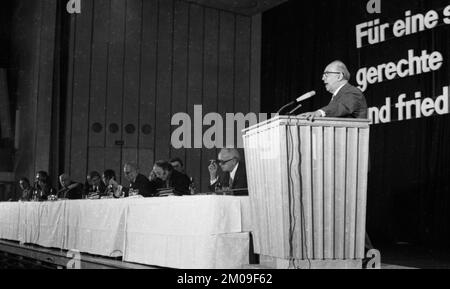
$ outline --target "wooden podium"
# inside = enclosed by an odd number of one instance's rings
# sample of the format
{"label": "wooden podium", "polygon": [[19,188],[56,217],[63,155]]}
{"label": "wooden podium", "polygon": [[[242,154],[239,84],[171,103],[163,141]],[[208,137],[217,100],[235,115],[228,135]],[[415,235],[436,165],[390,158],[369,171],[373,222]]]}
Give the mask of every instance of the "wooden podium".
{"label": "wooden podium", "polygon": [[361,268],[364,256],[369,137],[369,120],[341,119],[321,118],[311,122],[299,117],[279,116],[244,130],[244,142],[249,194],[252,213],[254,245],[255,253],[260,254],[260,265],[272,268]]}

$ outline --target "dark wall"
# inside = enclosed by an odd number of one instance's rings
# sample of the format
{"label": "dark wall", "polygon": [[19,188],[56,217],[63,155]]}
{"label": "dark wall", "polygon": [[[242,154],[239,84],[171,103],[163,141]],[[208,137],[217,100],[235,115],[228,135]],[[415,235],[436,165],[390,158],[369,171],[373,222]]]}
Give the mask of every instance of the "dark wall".
{"label": "dark wall", "polygon": [[194,177],[197,187],[205,189],[209,178],[207,168],[210,159],[216,158],[216,150],[198,149],[174,150],[171,145],[171,133],[176,127],[171,127],[171,116],[179,112],[186,112],[193,118],[194,104],[203,105],[203,115],[212,112],[259,112],[259,42],[260,26],[258,20],[192,4],[183,1],[163,0],[97,0],[83,2],[82,13],[77,15],[66,15],[70,25],[69,42],[66,119],[65,170],[76,180],[83,180],[90,170],[114,169],[121,180],[123,163],[131,161],[137,162],[147,177],[155,161],[177,156],[184,160],[188,174]]}
{"label": "dark wall", "polygon": [[41,170],[50,171],[50,158],[52,133],[51,128],[52,118],[54,55],[56,22],[57,0],[51,0],[35,1],[15,0],[12,6],[12,12],[9,74],[10,78],[9,84],[12,98],[16,100],[16,106],[19,113],[19,124],[20,128],[16,136],[19,146],[15,154],[15,165],[14,170],[16,178],[25,177],[33,179],[36,171]]}
{"label": "dark wall", "polygon": [[9,49],[10,37],[11,15],[11,0],[4,0],[1,5],[0,14],[0,67],[7,68],[9,61]]}
{"label": "dark wall", "polygon": [[[421,91],[424,97],[436,97],[442,94],[442,87],[449,85],[449,45],[450,25],[441,25],[432,30],[397,39],[391,39],[383,43],[356,49],[355,26],[360,23],[378,18],[384,23],[403,18],[405,10],[412,10],[413,14],[426,12],[431,9],[440,10],[448,5],[448,1],[382,1],[382,15],[375,16],[366,12],[366,1],[349,1],[316,1],[312,2],[291,1],[268,12],[263,15],[262,105],[263,112],[275,111],[285,103],[310,90],[317,90],[317,95],[304,105],[303,111],[316,110],[330,102],[330,94],[325,91],[321,78],[326,65],[337,58],[343,60],[353,74],[351,83],[356,84],[354,74],[360,67],[371,66],[407,58],[407,49],[415,49],[416,55],[425,49],[429,52],[440,51],[445,59],[442,68],[436,72],[386,82],[370,86],[365,93],[369,106],[381,107],[387,97],[391,97],[394,105],[400,93],[407,93],[407,101],[414,98],[413,92]],[[449,115],[432,117],[372,126],[370,152],[371,166],[369,176],[368,207],[368,230],[376,242],[387,241],[403,241],[447,246],[450,238],[450,196],[449,192],[450,178],[450,140]]]}

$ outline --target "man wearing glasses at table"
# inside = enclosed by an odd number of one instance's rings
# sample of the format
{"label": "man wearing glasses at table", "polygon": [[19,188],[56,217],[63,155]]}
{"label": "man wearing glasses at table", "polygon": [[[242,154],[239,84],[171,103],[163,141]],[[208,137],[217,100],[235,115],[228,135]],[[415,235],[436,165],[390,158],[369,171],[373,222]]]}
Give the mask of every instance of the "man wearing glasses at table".
{"label": "man wearing glasses at table", "polygon": [[317,111],[305,113],[300,115],[305,117],[309,120],[313,121],[317,117],[334,117],[367,119],[368,113],[366,100],[361,90],[353,86],[348,83],[351,75],[346,66],[342,61],[337,60],[329,64],[324,71],[322,79],[326,87],[326,90],[332,94],[333,96],[329,104],[321,109],[317,110]]}
{"label": "man wearing glasses at table", "polygon": [[[232,195],[242,196],[244,195],[248,195],[247,184],[246,170],[244,162],[241,161],[241,157],[237,149],[231,148],[224,148],[219,153],[217,161],[212,161],[208,168],[210,175],[210,184],[209,189],[213,192],[219,190],[230,191]],[[221,170],[219,171],[219,165]]]}

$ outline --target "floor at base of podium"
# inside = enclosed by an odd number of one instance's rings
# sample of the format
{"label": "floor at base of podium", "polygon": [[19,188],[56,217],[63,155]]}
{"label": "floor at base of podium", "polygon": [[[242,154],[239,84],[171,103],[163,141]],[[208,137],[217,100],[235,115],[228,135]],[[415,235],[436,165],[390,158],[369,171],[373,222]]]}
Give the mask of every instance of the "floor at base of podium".
{"label": "floor at base of podium", "polygon": [[109,258],[82,253],[80,257],[80,261],[78,264],[70,261],[75,259],[65,250],[54,249],[41,247],[36,245],[22,244],[12,241],[0,240],[0,269],[65,269],[68,267],[83,269],[156,269],[159,267],[142,265],[138,264],[123,262],[118,258]]}

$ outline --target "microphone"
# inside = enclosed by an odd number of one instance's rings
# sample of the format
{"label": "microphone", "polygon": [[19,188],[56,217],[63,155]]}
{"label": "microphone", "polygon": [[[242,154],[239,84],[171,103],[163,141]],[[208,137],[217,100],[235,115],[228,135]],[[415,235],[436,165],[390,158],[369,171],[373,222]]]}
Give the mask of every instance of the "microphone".
{"label": "microphone", "polygon": [[[316,94],[316,92],[315,91],[311,91],[309,92],[304,94],[296,99],[297,100],[292,101],[281,108],[277,113],[277,114],[281,114],[282,111],[288,107],[292,106],[294,104],[299,103],[305,100],[310,98]],[[301,107],[301,104],[300,104],[293,110],[288,113],[290,114],[292,113]]]}

